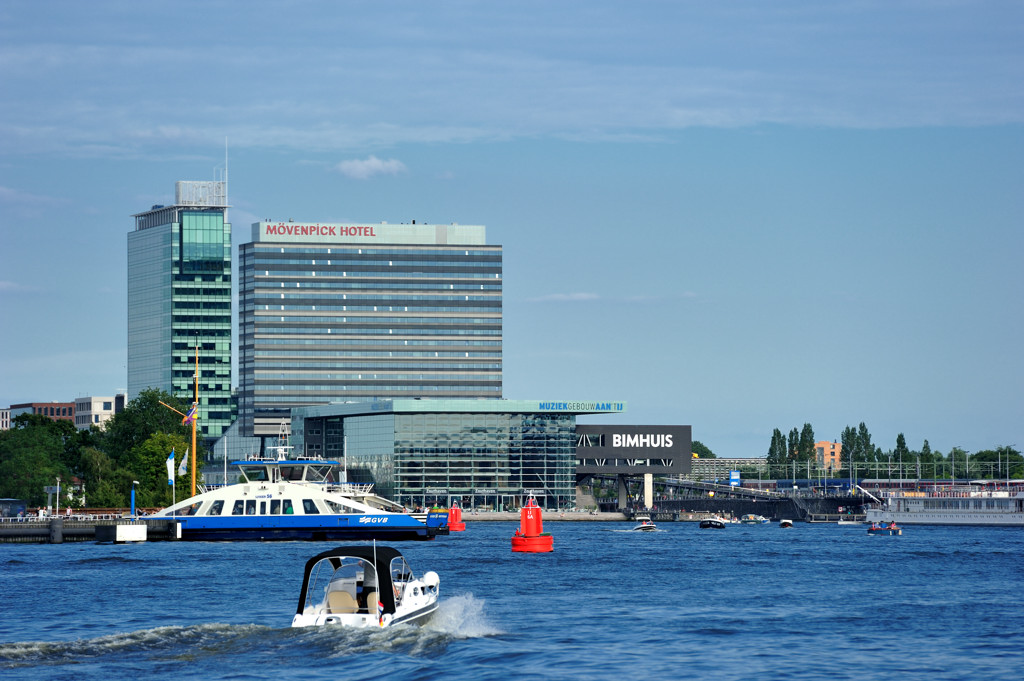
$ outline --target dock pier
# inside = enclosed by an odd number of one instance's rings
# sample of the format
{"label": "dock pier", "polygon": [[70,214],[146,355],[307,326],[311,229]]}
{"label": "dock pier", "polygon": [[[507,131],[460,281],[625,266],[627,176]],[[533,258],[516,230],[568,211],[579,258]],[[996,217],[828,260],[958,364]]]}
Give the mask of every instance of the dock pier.
{"label": "dock pier", "polygon": [[127,518],[94,518],[68,517],[23,518],[19,519],[4,518],[0,523],[0,543],[38,543],[61,544],[67,542],[96,541],[116,541],[117,532],[104,528],[115,528],[119,525],[140,525],[146,527],[145,536],[148,541],[178,540],[178,523],[172,519],[140,517],[135,519]]}

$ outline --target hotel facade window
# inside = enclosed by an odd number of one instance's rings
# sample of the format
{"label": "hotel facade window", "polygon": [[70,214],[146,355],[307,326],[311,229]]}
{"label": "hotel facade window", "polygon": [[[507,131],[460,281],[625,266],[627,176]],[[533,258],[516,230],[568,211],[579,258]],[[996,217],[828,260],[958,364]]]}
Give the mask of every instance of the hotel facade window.
{"label": "hotel facade window", "polygon": [[135,229],[128,234],[128,399],[135,399],[144,388],[160,388],[191,404],[193,398],[198,347],[198,428],[208,441],[218,438],[234,419],[231,379],[231,224],[227,221],[226,182],[177,182],[175,206],[153,206],[151,210],[135,215]]}
{"label": "hotel facade window", "polygon": [[239,247],[239,416],[242,436],[278,437],[293,408],[339,401],[404,398],[500,398],[502,393],[502,246],[486,244],[485,227],[468,225],[295,223],[254,223],[252,241]]}

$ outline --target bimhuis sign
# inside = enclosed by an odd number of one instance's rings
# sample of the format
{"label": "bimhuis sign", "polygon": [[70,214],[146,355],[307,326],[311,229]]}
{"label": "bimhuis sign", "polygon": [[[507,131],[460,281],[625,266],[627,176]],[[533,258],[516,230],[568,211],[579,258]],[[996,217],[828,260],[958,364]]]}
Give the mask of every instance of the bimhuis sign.
{"label": "bimhuis sign", "polygon": [[690,472],[692,453],[692,426],[660,426],[650,425],[620,426],[576,424],[576,446],[577,474],[596,474],[619,473],[685,474]]}

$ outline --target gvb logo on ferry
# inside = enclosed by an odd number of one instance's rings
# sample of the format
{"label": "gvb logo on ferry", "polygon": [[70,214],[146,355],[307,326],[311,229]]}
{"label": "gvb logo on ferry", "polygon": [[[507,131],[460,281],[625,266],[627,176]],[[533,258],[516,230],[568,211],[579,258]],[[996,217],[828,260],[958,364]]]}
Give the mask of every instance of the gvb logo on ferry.
{"label": "gvb logo on ferry", "polygon": [[361,524],[387,524],[389,518],[380,516],[364,516],[360,517],[358,522]]}

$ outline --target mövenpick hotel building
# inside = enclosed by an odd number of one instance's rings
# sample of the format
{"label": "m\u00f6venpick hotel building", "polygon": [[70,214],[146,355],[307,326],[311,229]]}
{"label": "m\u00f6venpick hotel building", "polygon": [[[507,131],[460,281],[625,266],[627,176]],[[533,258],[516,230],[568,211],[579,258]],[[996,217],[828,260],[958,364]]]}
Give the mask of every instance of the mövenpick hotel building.
{"label": "m\u00f6venpick hotel building", "polygon": [[502,394],[502,246],[486,244],[485,226],[452,224],[316,223],[264,221],[252,225],[252,241],[239,247],[239,418],[242,436],[275,437],[287,431],[292,408],[336,402],[362,402],[411,398],[500,398]]}

